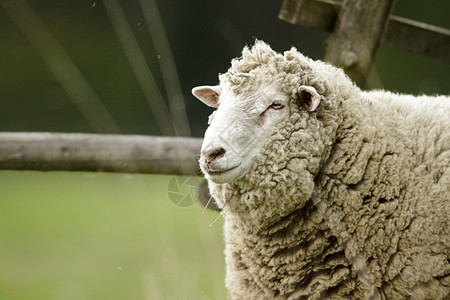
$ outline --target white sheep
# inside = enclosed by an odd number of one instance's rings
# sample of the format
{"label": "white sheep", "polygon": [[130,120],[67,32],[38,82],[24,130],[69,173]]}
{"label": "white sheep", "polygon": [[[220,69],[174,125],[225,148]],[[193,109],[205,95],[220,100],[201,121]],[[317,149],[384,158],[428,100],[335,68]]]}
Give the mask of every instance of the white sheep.
{"label": "white sheep", "polygon": [[219,76],[220,86],[201,86],[193,89],[193,94],[208,105],[217,109],[206,132],[201,151],[200,166],[208,181],[211,194],[224,212],[227,272],[226,285],[234,299],[351,299],[442,299],[450,296],[450,239],[449,235],[450,195],[450,99],[446,97],[410,96],[381,91],[363,92],[341,70],[323,62],[309,59],[293,48],[282,55],[275,52],[265,43],[257,41],[252,48],[244,48],[242,58],[234,59],[228,72]]}

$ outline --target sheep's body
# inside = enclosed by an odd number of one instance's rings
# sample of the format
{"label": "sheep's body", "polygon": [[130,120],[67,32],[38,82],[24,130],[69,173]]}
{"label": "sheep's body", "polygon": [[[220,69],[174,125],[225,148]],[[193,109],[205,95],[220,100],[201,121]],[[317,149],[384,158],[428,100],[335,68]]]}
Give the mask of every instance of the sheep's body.
{"label": "sheep's body", "polygon": [[[368,93],[364,96],[369,102],[363,105],[359,98],[344,102],[344,110],[354,111],[356,115],[350,118],[337,138],[332,154],[320,170],[315,180],[321,196],[337,218],[356,244],[356,249],[345,249],[339,236],[329,225],[333,222],[310,202],[259,232],[241,220],[251,213],[233,205],[242,205],[242,189],[250,190],[243,193],[247,196],[254,189],[266,189],[273,191],[273,200],[295,201],[295,197],[285,197],[294,186],[284,186],[285,177],[296,178],[295,172],[285,167],[284,155],[279,152],[284,146],[273,149],[268,145],[252,171],[261,175],[266,169],[267,187],[261,187],[258,176],[239,183],[223,185],[212,185],[214,195],[227,201],[230,213],[225,214],[226,228],[227,285],[236,299],[256,299],[291,296],[292,300],[311,294],[319,295],[364,298],[365,292],[352,263],[352,253],[358,253],[365,261],[370,279],[386,299],[405,298],[409,295],[415,295],[417,299],[441,299],[448,293],[450,285],[450,266],[448,262],[449,240],[449,194],[450,180],[449,123],[448,115],[450,105],[440,105],[441,110],[427,109],[410,110],[406,101],[398,101],[402,96],[383,93],[372,94]],[[428,105],[437,106],[448,99],[423,99]],[[284,190],[277,192],[272,190],[271,182],[282,185]],[[383,103],[383,99],[396,102],[397,110]],[[270,169],[267,165],[268,155],[271,162]],[[419,101],[410,97],[403,97],[412,101]]]}
{"label": "sheep's body", "polygon": [[[224,210],[227,272],[226,285],[235,299],[268,299],[277,298],[300,299],[318,299],[323,296],[327,299],[371,298],[390,299],[444,299],[450,294],[450,227],[448,222],[450,213],[450,99],[446,97],[416,97],[379,91],[362,92],[339,70],[329,65],[305,58],[294,49],[282,55],[276,54],[262,43],[257,43],[252,51],[244,50],[244,58],[234,62],[229,72],[221,77],[221,85],[229,85],[237,93],[251,93],[265,82],[284,85],[280,89],[291,97],[289,118],[278,124],[262,147],[251,168],[242,178],[220,184],[209,181],[211,193]],[[314,85],[323,99],[316,113],[311,113],[296,105],[295,89],[302,84]],[[251,84],[246,86],[247,79],[232,81],[242,73],[246,75],[241,78],[256,77]]]}

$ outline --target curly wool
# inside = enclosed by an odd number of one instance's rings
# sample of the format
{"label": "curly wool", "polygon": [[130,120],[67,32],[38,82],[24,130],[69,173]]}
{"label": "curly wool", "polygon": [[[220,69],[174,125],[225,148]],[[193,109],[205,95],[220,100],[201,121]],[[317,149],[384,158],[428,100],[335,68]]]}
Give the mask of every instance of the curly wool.
{"label": "curly wool", "polygon": [[[211,194],[223,209],[225,226],[227,273],[226,284],[234,299],[317,299],[324,296],[331,299],[367,298],[394,299],[441,299],[448,297],[450,289],[449,239],[450,191],[450,100],[446,97],[415,97],[380,91],[363,93],[340,70],[325,63],[306,58],[294,48],[282,55],[275,52],[266,44],[257,41],[252,49],[244,48],[242,59],[234,59],[228,73],[220,75],[221,85],[228,85],[236,95],[250,95],[268,83],[276,82],[282,92],[290,96],[290,117],[275,128],[249,172],[240,180],[223,184],[209,183]],[[313,85],[321,96],[321,102],[316,112],[310,113],[297,104],[297,88],[301,85]],[[312,202],[315,189],[323,203]]]}

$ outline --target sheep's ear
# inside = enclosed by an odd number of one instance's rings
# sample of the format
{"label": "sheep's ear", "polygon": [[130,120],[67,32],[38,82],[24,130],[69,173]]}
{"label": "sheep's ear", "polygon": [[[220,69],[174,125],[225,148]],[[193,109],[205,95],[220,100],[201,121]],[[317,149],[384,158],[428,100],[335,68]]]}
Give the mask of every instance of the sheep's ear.
{"label": "sheep's ear", "polygon": [[219,97],[221,90],[220,91],[220,86],[197,86],[199,87],[194,87],[192,90],[192,94],[197,98],[207,105],[211,107],[216,108],[218,107],[218,103]]}
{"label": "sheep's ear", "polygon": [[311,112],[316,110],[320,102],[320,96],[317,92],[315,88],[311,86],[302,86],[304,85],[300,86],[298,90],[299,104],[300,104],[307,110]]}

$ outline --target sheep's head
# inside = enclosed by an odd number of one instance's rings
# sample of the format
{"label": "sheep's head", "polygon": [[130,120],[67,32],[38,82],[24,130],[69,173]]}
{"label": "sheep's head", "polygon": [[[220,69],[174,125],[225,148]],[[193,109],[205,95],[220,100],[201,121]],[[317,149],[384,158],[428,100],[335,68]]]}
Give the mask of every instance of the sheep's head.
{"label": "sheep's head", "polygon": [[271,135],[274,135],[282,123],[288,121],[292,111],[292,104],[308,112],[314,112],[318,107],[321,97],[315,87],[302,84],[299,68],[309,71],[311,60],[303,56],[294,49],[282,55],[275,52],[265,43],[257,41],[252,49],[244,48],[242,59],[236,59],[232,61],[232,66],[228,72],[220,76],[220,86],[199,86],[192,90],[193,95],[209,106],[217,109],[210,118],[210,125],[206,132],[201,151],[200,165],[203,172],[208,179],[217,183],[223,183],[237,180],[248,173],[257,156]]}
{"label": "sheep's head", "polygon": [[[260,219],[261,224],[267,224],[278,218],[275,214],[286,215],[294,209],[301,207],[309,198],[314,186],[314,180],[323,162],[328,158],[341,118],[340,112],[341,102],[352,94],[353,86],[341,70],[319,61],[314,61],[304,56],[294,48],[282,54],[276,53],[267,44],[257,41],[252,49],[244,48],[242,58],[234,59],[228,72],[219,76],[220,82],[219,86],[202,86],[192,89],[193,94],[207,105],[217,109],[210,117],[210,125],[206,132],[201,151],[200,166],[210,184],[211,191],[217,202],[223,206],[225,199],[240,199],[236,201],[229,201],[228,208],[242,216]],[[275,205],[277,210],[271,209]]]}
{"label": "sheep's head", "polygon": [[[206,177],[213,182],[222,183],[233,181],[244,176],[250,169],[268,138],[281,123],[290,117],[290,96],[277,88],[277,82],[256,90],[249,95],[243,95],[235,94],[228,85],[220,86],[201,86],[193,89],[193,94],[207,105],[217,109],[210,118],[210,125],[206,131],[201,151],[200,166]],[[299,101],[305,109],[312,112],[316,109],[320,101],[320,97],[314,87],[301,85],[298,89]]]}

